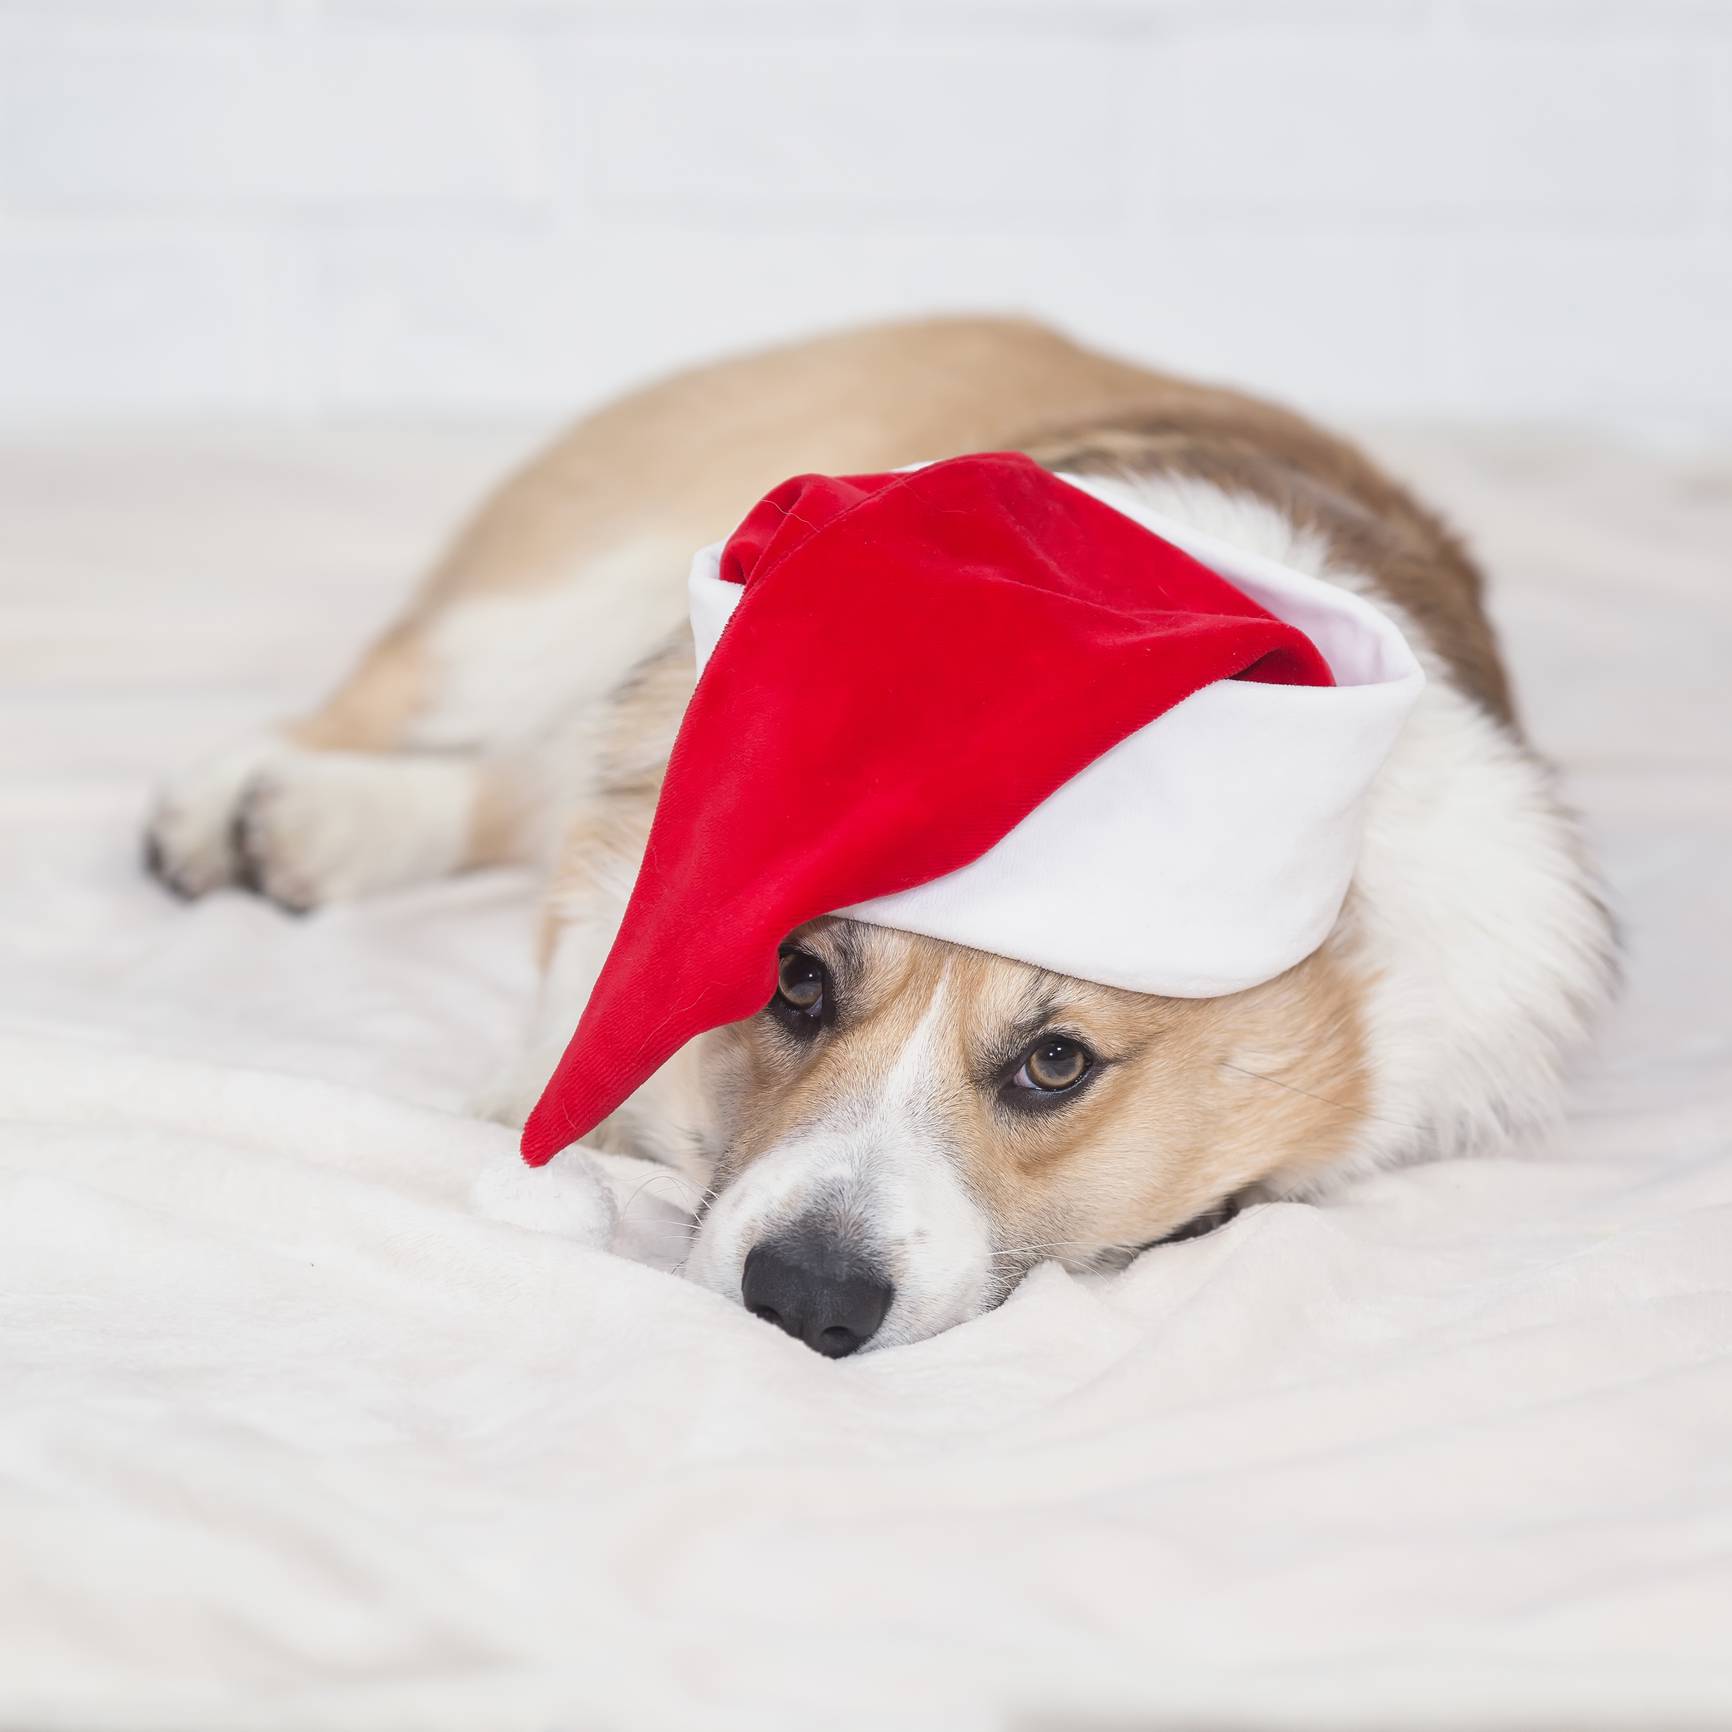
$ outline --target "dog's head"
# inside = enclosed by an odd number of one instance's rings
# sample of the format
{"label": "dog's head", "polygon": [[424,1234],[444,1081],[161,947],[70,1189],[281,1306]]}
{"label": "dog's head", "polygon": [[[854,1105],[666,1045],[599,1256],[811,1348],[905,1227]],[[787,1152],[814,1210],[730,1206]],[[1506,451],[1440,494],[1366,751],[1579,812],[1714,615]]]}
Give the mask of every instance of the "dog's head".
{"label": "dog's head", "polygon": [[716,1128],[717,1167],[687,1273],[830,1355],[924,1338],[995,1305],[1033,1264],[1049,1256],[1077,1268],[1105,1267],[1208,1216],[1250,1185],[1328,1164],[1349,1142],[1364,1111],[1365,1083],[1353,977],[1329,946],[1268,984],[1221,999],[1165,999],[1094,985],[981,952],[844,919],[828,918],[801,927],[781,947],[778,991],[761,1014],[707,1035],[701,1064]]}

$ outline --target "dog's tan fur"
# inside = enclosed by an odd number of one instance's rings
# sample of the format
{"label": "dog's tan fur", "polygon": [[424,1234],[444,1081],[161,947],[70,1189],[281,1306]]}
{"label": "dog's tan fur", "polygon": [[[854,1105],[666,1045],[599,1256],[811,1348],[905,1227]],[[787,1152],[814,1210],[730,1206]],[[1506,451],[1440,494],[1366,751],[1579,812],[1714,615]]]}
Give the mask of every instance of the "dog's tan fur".
{"label": "dog's tan fur", "polygon": [[[449,799],[465,801],[462,839],[436,869],[533,858],[551,865],[541,947],[552,978],[572,940],[606,936],[643,848],[669,748],[694,677],[682,582],[691,549],[722,537],[764,490],[794,472],[879,470],[974,450],[1021,448],[1053,468],[1204,488],[1265,505],[1401,618],[1424,657],[1492,723],[1503,756],[1524,754],[1476,570],[1440,522],[1350,445],[1280,408],[1097,355],[1038,325],[1009,319],[940,319],[827,337],[685,373],[588,418],[504,486],[465,529],[406,612],[322,708],[286,733],[298,753],[386,766],[434,740],[457,767]],[[1051,977],[1014,962],[852,923],[820,921],[802,941],[832,959],[845,1010],[834,1031],[800,1053],[758,1017],[696,1044],[602,1130],[602,1145],[669,1152],[645,1127],[668,1122],[704,1142],[709,1170],[723,1186],[834,1100],[869,1095],[945,983],[943,1030],[926,1057],[940,1135],[1010,1267],[1042,1245],[1079,1260],[1162,1237],[1247,1186],[1300,1184],[1350,1154],[1380,1100],[1367,1061],[1366,1005],[1380,983],[1351,902],[1333,936],[1308,960],[1262,987],[1217,1000],[1160,1000]],[[451,736],[447,641],[491,607],[522,603],[528,643],[538,596],[580,593],[596,572],[595,622],[616,605],[643,615],[641,643],[591,691],[553,692],[518,731]],[[1040,1007],[1105,1061],[1071,1105],[1037,1117],[1010,1113],[983,1077],[984,1058]],[[193,893],[237,875],[274,894],[271,852],[293,842],[248,821],[244,789],[236,824],[211,800],[229,834],[268,857],[226,860],[224,836],[197,850],[171,796],[152,840],[170,881]],[[1559,955],[1590,950],[1602,924],[1576,887]],[[549,1036],[568,1031],[577,1006],[554,1001]]]}

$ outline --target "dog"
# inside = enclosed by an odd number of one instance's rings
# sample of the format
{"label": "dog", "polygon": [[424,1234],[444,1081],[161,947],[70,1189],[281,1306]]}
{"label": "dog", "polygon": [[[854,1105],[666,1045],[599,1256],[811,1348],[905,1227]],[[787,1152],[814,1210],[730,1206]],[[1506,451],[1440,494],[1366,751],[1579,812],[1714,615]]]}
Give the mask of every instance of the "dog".
{"label": "dog", "polygon": [[764,490],[801,471],[876,472],[968,452],[1010,450],[1228,543],[1362,595],[1402,630],[1428,682],[1370,792],[1353,886],[1325,942],[1274,980],[1217,998],[1164,998],[1091,983],[929,937],[827,915],[786,934],[775,993],[761,1012],[692,1041],[599,1128],[590,1145],[671,1163],[704,1189],[686,1274],[831,1356],[925,1338],[989,1309],[1043,1258],[1095,1270],[1220,1223],[1250,1199],[1316,1196],[1365,1170],[1478,1146],[1555,1111],[1562,1063],[1612,986],[1616,946],[1590,861],[1548,767],[1525,742],[1474,564],[1441,521],[1349,444],[1281,407],[1097,354],[1032,321],[955,317],[853,330],[699,368],[632,394],[585,419],[501,487],[457,537],[404,612],[318,710],[207,760],[168,784],[147,825],[146,858],[163,883],[187,898],[238,885],[299,912],[490,864],[532,863],[546,870],[540,997],[520,1066],[500,1080],[492,1113],[520,1125],[561,1055],[620,924],[696,669],[683,592],[692,551],[725,536]]}

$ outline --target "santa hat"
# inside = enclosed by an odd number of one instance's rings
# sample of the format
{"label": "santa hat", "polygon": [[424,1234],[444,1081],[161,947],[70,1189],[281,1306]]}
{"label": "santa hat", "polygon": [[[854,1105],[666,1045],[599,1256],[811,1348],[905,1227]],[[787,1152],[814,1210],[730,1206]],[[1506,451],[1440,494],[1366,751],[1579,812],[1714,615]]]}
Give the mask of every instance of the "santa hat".
{"label": "santa hat", "polygon": [[690,597],[700,676],[673,748],[642,865],[619,931],[567,1050],[524,1130],[524,1159],[537,1166],[596,1126],[693,1036],[762,1010],[775,989],[779,944],[802,922],[830,912],[967,945],[1096,982],[1167,996],[1220,996],[1269,980],[1315,950],[1336,920],[1355,865],[1362,800],[1423,680],[1412,653],[1390,621],[1347,591],[1162,520],[1101,484],[1056,476],[1019,455],[993,453],[886,475],[794,478],[764,497],[727,542],[695,556]]}

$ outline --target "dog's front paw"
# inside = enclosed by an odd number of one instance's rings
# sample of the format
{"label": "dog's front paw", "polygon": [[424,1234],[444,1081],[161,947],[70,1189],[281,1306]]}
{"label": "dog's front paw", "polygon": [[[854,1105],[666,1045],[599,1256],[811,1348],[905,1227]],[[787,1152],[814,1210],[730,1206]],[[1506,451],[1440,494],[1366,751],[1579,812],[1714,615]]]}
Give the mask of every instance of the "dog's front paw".
{"label": "dog's front paw", "polygon": [[196,765],[167,784],[146,823],[143,852],[147,869],[175,894],[190,899],[240,880],[242,873],[236,835],[236,819],[248,787],[263,765],[286,748],[276,738],[268,736],[236,745]]}
{"label": "dog's front paw", "polygon": [[313,751],[272,740],[228,754],[191,773],[167,790],[147,830],[146,859],[154,873],[178,893],[193,897],[224,884],[241,884],[294,913],[440,876],[459,867],[465,855],[473,792],[473,771],[461,760]]}

